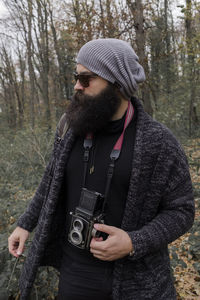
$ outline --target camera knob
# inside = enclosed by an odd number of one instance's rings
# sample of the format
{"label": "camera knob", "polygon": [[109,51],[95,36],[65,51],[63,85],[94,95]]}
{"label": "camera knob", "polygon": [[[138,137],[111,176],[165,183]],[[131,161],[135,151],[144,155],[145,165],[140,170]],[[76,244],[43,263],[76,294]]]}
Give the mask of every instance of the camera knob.
{"label": "camera knob", "polygon": [[94,237],[96,236],[97,230],[94,228],[93,227],[91,235]]}

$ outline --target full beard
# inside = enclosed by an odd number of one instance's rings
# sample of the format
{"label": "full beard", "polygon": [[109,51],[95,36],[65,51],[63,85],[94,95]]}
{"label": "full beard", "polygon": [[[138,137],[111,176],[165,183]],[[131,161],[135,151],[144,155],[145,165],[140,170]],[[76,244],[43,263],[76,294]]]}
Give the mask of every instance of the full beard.
{"label": "full beard", "polygon": [[117,111],[121,103],[120,97],[117,93],[114,86],[108,83],[108,86],[96,96],[91,96],[85,95],[82,91],[78,91],[73,95],[72,101],[69,105],[67,109],[67,121],[71,129],[72,128],[75,135],[84,136],[88,133],[95,133],[102,130],[106,127],[113,116]]}

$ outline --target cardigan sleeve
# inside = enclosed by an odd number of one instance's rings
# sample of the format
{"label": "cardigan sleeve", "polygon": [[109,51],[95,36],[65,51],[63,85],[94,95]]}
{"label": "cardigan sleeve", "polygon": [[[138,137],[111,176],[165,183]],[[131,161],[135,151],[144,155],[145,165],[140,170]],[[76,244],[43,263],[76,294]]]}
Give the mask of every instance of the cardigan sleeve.
{"label": "cardigan sleeve", "polygon": [[138,230],[129,232],[128,233],[132,241],[135,253],[130,259],[135,260],[148,254],[159,251],[159,250],[179,237],[189,230],[193,223],[194,219],[194,201],[191,181],[187,159],[181,147],[175,139],[167,138],[165,136],[165,141],[160,152],[154,172],[153,179],[162,192],[161,193],[159,208],[155,217],[148,223]]}
{"label": "cardigan sleeve", "polygon": [[34,196],[33,197],[24,213],[21,215],[17,222],[17,226],[18,226],[30,232],[36,227],[37,223],[40,213],[42,207],[46,199],[53,175],[52,173],[52,169],[54,164],[55,155],[56,143],[58,136],[57,130],[56,132],[54,146],[54,148],[52,152],[51,157],[44,172],[43,176],[37,189]]}

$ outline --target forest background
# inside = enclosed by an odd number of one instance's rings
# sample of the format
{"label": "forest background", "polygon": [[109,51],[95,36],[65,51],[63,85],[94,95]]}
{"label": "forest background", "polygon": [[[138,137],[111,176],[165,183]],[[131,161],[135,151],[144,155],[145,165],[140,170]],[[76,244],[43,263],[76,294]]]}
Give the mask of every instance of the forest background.
{"label": "forest background", "polygon": [[[6,14],[0,16],[0,118],[1,124],[0,137],[1,141],[0,154],[0,193],[1,197],[0,208],[0,299],[19,299],[18,278],[26,253],[17,261],[9,255],[7,248],[7,237],[14,228],[16,220],[23,211],[38,185],[51,151],[56,125],[73,93],[73,74],[75,67],[77,52],[84,43],[94,38],[119,38],[127,41],[133,46],[145,70],[147,79],[145,83],[141,85],[137,95],[143,103],[146,111],[154,118],[168,126],[184,146],[190,166],[196,204],[196,216],[193,229],[170,246],[170,254],[175,283],[179,299],[200,299],[200,133],[200,1],[190,0],[177,1],[161,0],[141,1],[121,0],[67,0],[0,0],[6,8]],[[30,299],[55,299],[57,291],[57,274],[50,268],[41,268],[36,280]]]}

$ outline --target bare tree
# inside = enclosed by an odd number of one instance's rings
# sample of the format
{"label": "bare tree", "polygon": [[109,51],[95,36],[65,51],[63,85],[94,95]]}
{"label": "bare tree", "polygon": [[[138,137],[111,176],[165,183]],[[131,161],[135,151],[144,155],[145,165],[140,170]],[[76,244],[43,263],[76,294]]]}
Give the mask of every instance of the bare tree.
{"label": "bare tree", "polygon": [[49,95],[49,82],[48,78],[49,72],[49,41],[48,6],[48,0],[37,0],[34,7],[35,11],[35,16],[33,20],[33,28],[35,35],[37,48],[35,49],[34,63],[38,73],[40,75],[38,80],[36,81],[39,86],[45,106],[46,121],[50,127],[51,113]]}
{"label": "bare tree", "polygon": [[[126,0],[127,4],[131,12],[134,23],[135,33],[136,35],[135,40],[137,47],[137,53],[140,59],[140,62],[144,68],[146,76],[148,82],[148,76],[149,72],[148,63],[147,57],[145,53],[146,35],[144,24],[145,19],[144,18],[144,6],[142,2],[142,0],[133,1],[129,0]],[[142,98],[144,102],[144,107],[147,112],[152,115],[153,111],[149,94],[149,89],[147,83],[144,83],[142,89]]]}
{"label": "bare tree", "polygon": [[164,0],[164,19],[165,29],[164,27],[165,38],[166,56],[165,62],[166,70],[165,72],[166,76],[166,88],[168,96],[168,98],[171,92],[171,66],[170,61],[171,63],[170,56],[170,49],[171,51],[170,40],[169,28],[168,19],[168,13],[169,7],[168,9],[169,1],[170,0]]}
{"label": "bare tree", "polygon": [[51,64],[50,72],[54,83],[53,85],[54,97],[56,100],[56,116],[59,117],[64,104],[70,97],[73,91],[73,87],[72,82],[75,61],[74,54],[74,46],[72,38],[66,31],[60,31],[58,34],[58,30],[56,30],[55,24],[53,18],[53,12],[51,7],[49,6],[50,21],[51,25],[51,29],[56,60],[55,62]]}
{"label": "bare tree", "polygon": [[12,63],[11,56],[10,58],[7,52],[7,51],[3,45],[0,55],[1,58],[2,66],[0,69],[0,75],[1,85],[3,89],[3,97],[6,109],[8,123],[11,128],[16,128],[17,122],[17,118],[16,99],[16,92],[18,92],[18,87],[16,91],[15,88],[16,88],[18,83],[14,82],[14,69]]}
{"label": "bare tree", "polygon": [[198,119],[197,115],[195,102],[196,94],[196,86],[195,82],[196,76],[195,57],[194,40],[195,33],[195,29],[192,25],[192,0],[186,0],[185,20],[186,34],[186,44],[187,48],[188,64],[188,73],[189,89],[190,95],[189,116],[189,134],[191,137],[192,131],[192,125],[193,123],[197,124],[198,123]]}
{"label": "bare tree", "polygon": [[18,46],[17,53],[19,61],[20,77],[20,87],[21,103],[21,110],[19,109],[20,114],[23,115],[23,119],[24,117],[25,101],[25,77],[26,63],[26,59],[23,55],[22,52]]}

